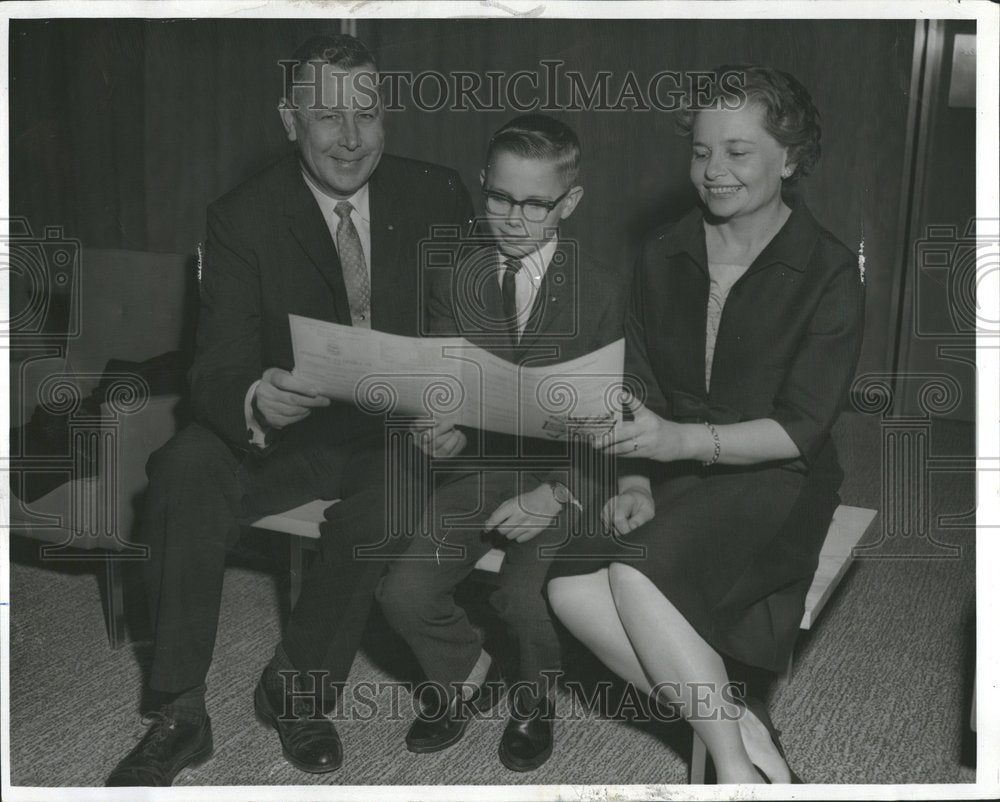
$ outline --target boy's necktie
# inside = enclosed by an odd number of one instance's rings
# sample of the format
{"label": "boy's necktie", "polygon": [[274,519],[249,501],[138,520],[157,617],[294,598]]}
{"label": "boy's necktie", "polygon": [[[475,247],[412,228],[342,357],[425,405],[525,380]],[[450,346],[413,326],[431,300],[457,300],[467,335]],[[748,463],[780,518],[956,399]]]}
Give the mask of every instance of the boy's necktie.
{"label": "boy's necktie", "polygon": [[518,312],[516,292],[516,275],[523,265],[518,259],[510,258],[505,260],[505,268],[502,278],[501,290],[504,314],[504,322],[513,342],[517,343],[520,335],[518,321]]}

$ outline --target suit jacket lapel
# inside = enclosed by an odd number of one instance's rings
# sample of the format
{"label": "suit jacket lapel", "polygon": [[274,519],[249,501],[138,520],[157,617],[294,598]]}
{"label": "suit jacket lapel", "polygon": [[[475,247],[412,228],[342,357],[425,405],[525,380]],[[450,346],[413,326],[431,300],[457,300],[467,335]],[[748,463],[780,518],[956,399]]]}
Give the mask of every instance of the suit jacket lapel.
{"label": "suit jacket lapel", "polygon": [[414,304],[416,299],[409,297],[396,297],[407,289],[403,282],[395,280],[400,269],[416,269],[416,254],[404,253],[403,242],[405,232],[401,231],[401,222],[407,218],[407,206],[416,201],[398,186],[392,187],[392,177],[387,174],[387,160],[383,155],[383,161],[369,179],[369,198],[371,249],[372,324],[375,329],[386,330],[387,318],[392,318],[400,304]]}
{"label": "suit jacket lapel", "polygon": [[529,317],[517,347],[518,351],[522,353],[536,343],[539,338],[547,334],[560,331],[558,324],[571,313],[575,302],[578,283],[579,260],[570,260],[571,251],[561,242],[556,249],[541,282]]}
{"label": "suit jacket lapel", "polygon": [[508,332],[507,326],[502,323],[505,314],[502,293],[500,285],[500,257],[495,249],[491,249],[491,258],[482,260],[478,263],[485,274],[477,277],[477,283],[481,282],[483,289],[483,304],[485,312],[484,319],[486,326],[487,334],[494,335]]}
{"label": "suit jacket lapel", "polygon": [[500,255],[495,247],[486,247],[475,251],[462,261],[463,278],[456,289],[459,294],[453,298],[456,310],[462,317],[461,332],[470,341],[498,356],[511,361],[516,361],[514,345],[509,327],[504,322],[505,315],[500,284]]}
{"label": "suit jacket lapel", "polygon": [[[297,173],[290,180],[285,200],[285,213],[292,234],[331,289],[337,321],[349,326],[352,320],[340,262],[328,226],[316,201],[301,174]],[[295,160],[295,172],[300,170],[299,163]]]}

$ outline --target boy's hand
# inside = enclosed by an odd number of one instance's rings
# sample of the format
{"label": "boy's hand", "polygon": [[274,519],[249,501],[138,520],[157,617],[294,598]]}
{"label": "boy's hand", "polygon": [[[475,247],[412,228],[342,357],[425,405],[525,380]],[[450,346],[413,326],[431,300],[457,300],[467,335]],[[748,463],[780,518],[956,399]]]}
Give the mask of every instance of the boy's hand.
{"label": "boy's hand", "polygon": [[602,511],[602,520],[605,526],[609,528],[613,527],[621,535],[627,534],[653,518],[655,514],[655,503],[649,490],[641,487],[632,487],[623,491],[608,500]]}
{"label": "boy's hand", "polygon": [[507,500],[501,503],[484,524],[484,531],[495,530],[509,539],[521,543],[526,542],[551,525],[562,510],[562,504],[555,499],[551,487],[544,483],[533,490]]}

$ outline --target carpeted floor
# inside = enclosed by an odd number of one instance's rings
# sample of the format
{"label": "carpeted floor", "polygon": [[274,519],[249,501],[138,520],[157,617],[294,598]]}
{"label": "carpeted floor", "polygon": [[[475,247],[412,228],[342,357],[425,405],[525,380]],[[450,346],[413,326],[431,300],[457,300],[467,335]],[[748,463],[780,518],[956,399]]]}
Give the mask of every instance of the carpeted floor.
{"label": "carpeted floor", "polygon": [[[869,557],[857,560],[817,623],[799,642],[792,678],[774,683],[769,704],[794,769],[807,780],[819,783],[966,783],[975,781],[975,736],[968,728],[974,659],[975,543],[972,527],[941,530],[934,524],[932,534],[961,548],[953,559],[899,559],[916,545],[897,537],[884,539]],[[350,681],[360,693],[352,715],[337,724],[347,748],[343,769],[329,776],[299,773],[283,760],[276,735],[253,718],[251,691],[278,635],[287,591],[280,574],[261,569],[285,544],[261,535],[228,571],[215,661],[207,684],[216,747],[214,757],[201,767],[181,773],[177,785],[434,784],[685,784],[692,734],[686,723],[631,723],[586,710],[578,699],[575,719],[558,723],[554,756],[538,772],[522,775],[505,770],[495,754],[504,723],[503,713],[471,723],[461,744],[436,755],[412,755],[402,745],[411,716],[409,694],[357,683],[394,682],[411,676],[412,665],[403,647],[377,619],[370,628],[366,648],[356,661]],[[140,615],[133,616],[129,644],[114,652],[107,647],[98,573],[92,565],[44,564],[37,559],[37,543],[12,540],[10,693],[11,781],[14,786],[97,786],[144,731],[138,714],[143,671],[149,654]],[[848,475],[842,494],[845,503],[878,509],[881,493],[879,421],[851,416],[842,456]],[[931,478],[932,517],[974,510],[972,474],[948,474]],[[972,426],[938,422],[934,428],[931,454],[973,454]],[[609,676],[580,650],[569,651],[568,674],[590,687]],[[879,515],[864,542],[879,542],[883,526]],[[573,697],[563,688],[558,699],[562,714],[573,708]],[[610,697],[610,711],[631,709]]]}

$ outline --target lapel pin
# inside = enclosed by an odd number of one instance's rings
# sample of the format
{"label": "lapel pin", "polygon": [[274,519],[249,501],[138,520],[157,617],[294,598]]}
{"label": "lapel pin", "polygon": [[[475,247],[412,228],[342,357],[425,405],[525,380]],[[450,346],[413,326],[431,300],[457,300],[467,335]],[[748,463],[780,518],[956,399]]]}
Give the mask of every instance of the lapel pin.
{"label": "lapel pin", "polygon": [[389,226],[388,224],[388,230],[392,231],[393,229],[394,231],[394,226],[390,224]]}

